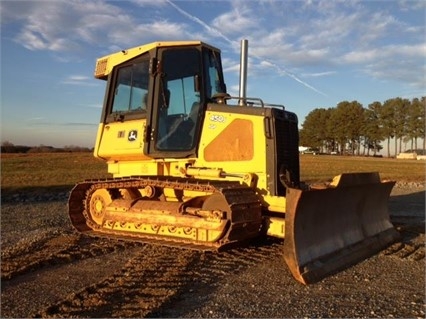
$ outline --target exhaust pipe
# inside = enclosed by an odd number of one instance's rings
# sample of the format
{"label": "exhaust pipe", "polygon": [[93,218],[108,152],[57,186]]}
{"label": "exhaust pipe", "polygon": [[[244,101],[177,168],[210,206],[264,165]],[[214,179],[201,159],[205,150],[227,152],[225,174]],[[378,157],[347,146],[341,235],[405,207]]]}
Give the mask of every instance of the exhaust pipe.
{"label": "exhaust pipe", "polygon": [[248,51],[248,40],[244,38],[241,42],[240,66],[240,74],[239,95],[239,105],[242,106],[246,105],[246,98],[247,78],[247,71],[248,59],[247,55]]}

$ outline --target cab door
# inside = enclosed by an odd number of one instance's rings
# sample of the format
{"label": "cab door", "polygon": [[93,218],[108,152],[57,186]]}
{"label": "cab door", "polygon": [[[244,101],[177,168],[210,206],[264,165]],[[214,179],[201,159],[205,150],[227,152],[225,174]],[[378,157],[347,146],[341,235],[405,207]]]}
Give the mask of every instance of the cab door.
{"label": "cab door", "polygon": [[202,74],[201,51],[200,47],[188,47],[170,48],[159,48],[157,58],[158,58],[157,69],[155,73],[155,84],[153,104],[150,114],[150,130],[145,150],[150,156],[157,158],[171,157],[180,158],[187,157],[195,154],[197,143],[197,135],[196,133],[199,129],[201,119],[202,105],[201,78]]}

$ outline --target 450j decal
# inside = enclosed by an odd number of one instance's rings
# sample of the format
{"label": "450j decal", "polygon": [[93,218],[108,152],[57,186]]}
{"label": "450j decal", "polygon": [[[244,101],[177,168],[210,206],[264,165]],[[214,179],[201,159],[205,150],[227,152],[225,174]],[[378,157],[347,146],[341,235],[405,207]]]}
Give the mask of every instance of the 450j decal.
{"label": "450j decal", "polygon": [[209,117],[210,121],[214,122],[218,122],[222,123],[226,122],[226,117],[225,117],[222,115],[217,114],[213,114]]}

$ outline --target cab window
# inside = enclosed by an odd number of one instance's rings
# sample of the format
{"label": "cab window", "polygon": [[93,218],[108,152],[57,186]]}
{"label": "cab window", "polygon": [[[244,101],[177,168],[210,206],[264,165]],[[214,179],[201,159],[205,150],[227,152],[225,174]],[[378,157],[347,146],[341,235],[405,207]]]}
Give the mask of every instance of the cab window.
{"label": "cab window", "polygon": [[222,75],[221,71],[222,69],[220,61],[220,55],[216,52],[208,50],[204,50],[204,64],[206,75],[206,97],[209,101],[215,94],[222,93],[226,93],[226,88],[224,84]]}
{"label": "cab window", "polygon": [[146,101],[148,92],[149,72],[149,61],[142,61],[124,66],[118,69],[115,85],[112,108],[111,113],[120,113],[140,111],[146,111]]}

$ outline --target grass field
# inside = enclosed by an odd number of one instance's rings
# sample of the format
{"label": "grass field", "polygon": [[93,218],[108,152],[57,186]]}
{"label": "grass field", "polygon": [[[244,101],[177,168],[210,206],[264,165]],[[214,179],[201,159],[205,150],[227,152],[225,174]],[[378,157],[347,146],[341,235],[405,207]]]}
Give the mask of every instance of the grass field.
{"label": "grass field", "polygon": [[1,186],[2,190],[11,190],[19,188],[48,187],[69,188],[77,182],[87,179],[108,177],[107,170],[107,165],[102,161],[93,157],[93,153],[32,153],[30,154],[2,154],[1,159]]}
{"label": "grass field", "polygon": [[[106,164],[102,161],[94,158],[91,153],[42,153],[38,154],[1,154],[1,185],[2,191],[11,191],[24,188],[59,188],[63,189],[70,188],[77,182],[87,179],[108,177]],[[301,180],[309,182],[326,181],[343,172],[365,172],[378,171],[383,179],[390,179],[405,182],[425,182],[425,161],[400,160],[384,158],[360,157],[325,156],[302,155],[300,159],[301,171]]]}
{"label": "grass field", "polygon": [[399,160],[391,158],[358,157],[346,156],[342,156],[322,155],[318,156],[308,155],[300,155],[301,179],[308,182],[329,180],[331,178],[344,172],[379,172],[382,179],[393,180],[404,182],[425,182],[425,171],[426,165],[425,161],[413,160]]}

